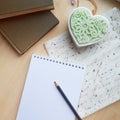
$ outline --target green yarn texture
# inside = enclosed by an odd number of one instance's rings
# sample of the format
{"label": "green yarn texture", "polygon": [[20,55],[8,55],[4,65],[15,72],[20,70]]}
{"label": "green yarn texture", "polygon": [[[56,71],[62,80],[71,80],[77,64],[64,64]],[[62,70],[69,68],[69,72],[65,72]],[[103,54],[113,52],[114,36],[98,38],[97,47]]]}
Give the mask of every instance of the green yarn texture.
{"label": "green yarn texture", "polygon": [[79,10],[75,10],[71,16],[70,21],[70,26],[74,35],[74,36],[78,42],[79,43],[86,43],[95,41],[100,39],[106,34],[108,29],[108,25],[105,19],[102,18],[104,17],[96,16],[92,16],[87,10],[81,9],[77,9]]}

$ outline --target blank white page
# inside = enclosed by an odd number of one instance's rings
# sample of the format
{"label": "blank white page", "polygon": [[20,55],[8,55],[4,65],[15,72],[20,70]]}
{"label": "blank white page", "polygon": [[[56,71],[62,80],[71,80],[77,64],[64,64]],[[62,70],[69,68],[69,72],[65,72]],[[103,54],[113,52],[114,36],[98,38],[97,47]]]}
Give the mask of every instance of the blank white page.
{"label": "blank white page", "polygon": [[32,55],[32,56],[27,76],[26,81],[20,103],[16,120],[65,120],[74,120],[75,117],[73,113],[58,91],[54,84],[54,81],[57,81],[72,104],[77,111],[77,107],[80,95],[81,89],[85,74],[85,66],[81,65],[75,65],[70,63],[66,63],[56,60],[54,60],[50,58],[37,55]]}

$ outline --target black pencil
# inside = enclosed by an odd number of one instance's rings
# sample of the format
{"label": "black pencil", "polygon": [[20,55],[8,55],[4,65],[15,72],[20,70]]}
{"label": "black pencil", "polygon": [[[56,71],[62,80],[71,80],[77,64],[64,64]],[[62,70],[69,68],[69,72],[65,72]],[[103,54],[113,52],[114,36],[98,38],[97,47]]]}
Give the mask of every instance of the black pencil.
{"label": "black pencil", "polygon": [[64,99],[74,114],[75,116],[78,120],[82,120],[72,105],[66,96],[61,88],[58,84],[59,83],[54,82],[55,85],[57,89]]}

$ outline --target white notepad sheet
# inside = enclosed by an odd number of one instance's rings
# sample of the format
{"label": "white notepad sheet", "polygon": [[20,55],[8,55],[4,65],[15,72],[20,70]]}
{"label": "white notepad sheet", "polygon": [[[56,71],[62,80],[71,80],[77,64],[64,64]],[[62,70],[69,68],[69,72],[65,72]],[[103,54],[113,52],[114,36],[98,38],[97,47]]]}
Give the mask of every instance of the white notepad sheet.
{"label": "white notepad sheet", "polygon": [[57,81],[62,88],[68,98],[71,102],[75,109],[77,110],[77,107],[80,95],[81,87],[84,79],[85,73],[85,66],[81,65],[74,65],[70,63],[66,63],[56,60],[54,60],[50,58],[44,57],[37,55],[32,55],[32,56],[27,76],[25,85],[23,91],[22,97],[20,103],[17,116],[17,120],[66,120],[74,120],[75,116],[74,115],[54,85],[54,81]]}

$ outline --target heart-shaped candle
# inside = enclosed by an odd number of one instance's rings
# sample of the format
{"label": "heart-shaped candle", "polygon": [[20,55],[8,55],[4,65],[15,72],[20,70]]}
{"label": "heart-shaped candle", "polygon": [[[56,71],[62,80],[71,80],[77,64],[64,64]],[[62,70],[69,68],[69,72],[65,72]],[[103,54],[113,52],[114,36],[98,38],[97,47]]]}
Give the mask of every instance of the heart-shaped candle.
{"label": "heart-shaped candle", "polygon": [[92,15],[91,11],[88,9],[84,7],[79,7],[75,9],[74,9],[70,15],[68,19],[68,26],[70,34],[72,37],[72,38],[77,46],[78,47],[80,47],[90,45],[98,42],[105,38],[108,32],[109,26],[109,22],[104,16],[98,15]]}

